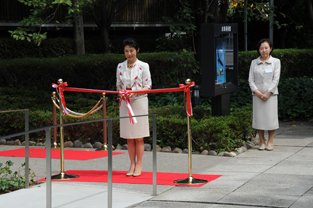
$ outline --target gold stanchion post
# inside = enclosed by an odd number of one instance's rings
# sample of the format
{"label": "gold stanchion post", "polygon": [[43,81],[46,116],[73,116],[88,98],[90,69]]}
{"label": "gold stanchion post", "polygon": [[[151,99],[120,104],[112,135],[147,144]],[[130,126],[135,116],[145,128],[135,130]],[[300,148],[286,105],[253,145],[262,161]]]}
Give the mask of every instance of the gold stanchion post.
{"label": "gold stanchion post", "polygon": [[[51,148],[56,149],[60,146],[57,145],[57,127],[56,127],[54,128],[53,129],[53,142],[51,146]],[[52,103],[53,107],[53,125],[57,125],[56,111],[56,107],[54,103]],[[56,103],[56,92],[53,92],[52,95],[53,95],[52,98],[55,103]]]}
{"label": "gold stanchion post", "polygon": [[[106,121],[103,121],[103,139],[104,137],[103,145],[98,149],[95,151],[108,151],[107,140],[107,132]],[[105,94],[107,93],[102,93],[103,97],[103,107],[102,105],[103,111],[103,118],[106,118],[106,99]]]}
{"label": "gold stanchion post", "polygon": [[[191,132],[190,117],[191,116],[187,115],[187,124],[188,142],[188,169],[189,177],[185,179],[183,179],[175,180],[174,183],[179,184],[186,185],[203,184],[208,182],[208,181],[203,179],[199,179],[193,178],[192,173],[192,149]],[[187,79],[186,82],[187,85],[191,83],[190,79]],[[186,106],[188,106],[187,103]]]}
{"label": "gold stanchion post", "polygon": [[[65,174],[64,169],[64,140],[63,127],[60,127],[60,167],[61,165],[60,169],[61,169],[60,173],[51,177],[52,180],[61,180],[74,178],[78,178],[80,176],[76,175],[71,175]],[[61,100],[60,101],[60,123],[62,126],[63,122],[63,106]],[[63,83],[63,80],[61,79],[59,79],[58,82],[59,85]]]}

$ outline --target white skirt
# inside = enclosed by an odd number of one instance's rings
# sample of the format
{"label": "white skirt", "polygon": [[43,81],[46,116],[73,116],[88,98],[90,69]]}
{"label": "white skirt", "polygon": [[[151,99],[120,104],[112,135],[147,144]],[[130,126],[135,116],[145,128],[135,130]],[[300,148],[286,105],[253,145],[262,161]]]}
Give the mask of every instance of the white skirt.
{"label": "white skirt", "polygon": [[[150,136],[149,123],[149,118],[148,116],[145,116],[141,117],[136,117],[137,121],[137,123],[133,124],[131,124],[129,118],[120,119],[120,136],[121,138],[130,139],[135,139],[144,137],[148,137]],[[135,115],[144,115],[148,114],[148,99],[147,97],[143,97],[138,99],[134,99],[130,98],[130,101],[132,109]],[[130,116],[129,115],[128,110],[124,100],[122,103],[120,107],[120,117]]]}
{"label": "white skirt", "polygon": [[262,101],[259,97],[255,96],[253,96],[253,120],[252,127],[258,130],[274,130],[279,128],[278,113],[278,100],[277,95],[270,95],[270,96],[266,102]]}

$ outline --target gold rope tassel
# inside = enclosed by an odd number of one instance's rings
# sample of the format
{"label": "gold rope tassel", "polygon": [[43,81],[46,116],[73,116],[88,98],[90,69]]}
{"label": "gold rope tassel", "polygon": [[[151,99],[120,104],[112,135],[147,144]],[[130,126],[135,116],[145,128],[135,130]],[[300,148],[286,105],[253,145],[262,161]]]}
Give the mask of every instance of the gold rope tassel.
{"label": "gold rope tassel", "polygon": [[59,105],[57,104],[53,98],[51,98],[54,105],[59,109],[60,109]]}
{"label": "gold rope tassel", "polygon": [[[97,103],[90,111],[85,114],[80,116],[68,114],[68,116],[75,118],[83,118],[89,115],[98,107],[101,102],[101,100],[104,98],[100,98],[100,99]],[[52,99],[54,105],[59,109],[60,109],[59,105],[56,103],[54,99]]]}

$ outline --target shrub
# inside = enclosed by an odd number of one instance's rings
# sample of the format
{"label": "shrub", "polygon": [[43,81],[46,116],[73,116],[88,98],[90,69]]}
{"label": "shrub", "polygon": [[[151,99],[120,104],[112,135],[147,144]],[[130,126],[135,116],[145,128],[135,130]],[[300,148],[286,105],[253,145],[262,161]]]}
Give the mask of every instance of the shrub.
{"label": "shrub", "polygon": [[[220,149],[232,149],[247,140],[251,134],[251,109],[246,109],[236,112],[231,116],[209,118],[210,111],[202,106],[194,108],[194,115],[191,119],[192,133],[195,144],[193,148],[197,150],[216,147],[210,143],[217,143],[221,140],[226,140],[230,143],[224,143],[216,146]],[[187,145],[187,128],[186,113],[183,106],[165,106],[160,108],[154,107],[150,107],[149,113],[157,113],[157,132],[158,144],[162,146],[167,146],[185,148]],[[84,142],[89,142],[93,143],[97,141],[103,142],[103,135],[102,122],[84,124],[64,127],[64,139],[74,141],[78,139]],[[0,125],[4,127],[0,129],[0,135],[6,135],[24,131],[24,117],[20,111],[19,113],[3,114]],[[45,111],[30,111],[30,129],[33,129],[42,127],[52,125],[52,113]],[[64,123],[72,123],[81,121],[101,119],[103,113],[99,112],[81,119],[77,119],[66,116],[64,118]],[[123,144],[127,141],[119,137],[119,121],[114,119],[113,126],[113,144]],[[111,103],[107,110],[107,117],[118,117],[119,108],[117,103]],[[31,140],[35,141],[45,138],[45,131],[30,134]],[[146,138],[145,143],[152,143],[152,138]],[[150,130],[152,130],[152,117],[150,120]],[[229,148],[224,145],[231,145]],[[232,142],[233,139],[238,142]],[[246,116],[241,115],[246,113]],[[57,136],[59,139],[59,132]],[[242,121],[238,120],[245,119]]]}
{"label": "shrub", "polygon": [[[239,85],[239,90],[231,94],[231,102],[232,112],[230,116],[216,117],[211,117],[211,108],[207,100],[200,106],[193,108],[194,115],[191,119],[192,133],[194,144],[193,148],[198,150],[207,149],[214,149],[218,151],[230,150],[234,149],[250,138],[255,133],[251,126],[252,110],[252,106],[246,104],[252,101],[251,93],[247,80],[240,80]],[[149,95],[150,108],[149,113],[153,113],[157,114],[158,143],[162,146],[180,147],[183,148],[187,146],[186,113],[183,104],[183,92],[177,92],[175,93],[159,93]],[[305,78],[295,78],[281,79],[279,86],[279,119],[283,120],[312,118],[313,114],[313,108],[311,104],[313,102],[312,91],[313,78],[303,77]],[[30,108],[30,129],[52,125],[52,115],[50,95],[37,90],[36,91],[7,88],[0,88],[0,102],[1,110]],[[69,127],[64,128],[65,135],[65,139],[74,140],[78,139],[91,142],[102,141],[102,122],[87,124]],[[10,113],[0,114],[0,135],[2,136],[24,131],[24,116],[23,112]],[[84,93],[70,94],[66,96],[67,106],[71,109],[78,112],[87,112],[96,102],[100,96]],[[107,103],[107,117],[113,118],[119,116],[119,108],[114,96]],[[81,119],[66,117],[64,119],[66,123],[89,120],[102,119],[102,111]],[[113,121],[113,132],[114,144],[123,144],[127,141],[119,137],[119,120]],[[29,136],[35,140],[45,138],[45,132],[42,131]],[[145,142],[152,143],[152,138],[147,138]]]}
{"label": "shrub", "polygon": [[[313,76],[313,49],[275,49],[272,54],[272,56],[281,59],[281,78],[299,77],[308,76]],[[255,51],[246,51],[238,53],[238,73],[239,79],[243,79],[247,80],[248,78],[251,61],[259,56],[255,49]]]}
{"label": "shrub", "polygon": [[[94,55],[94,54],[82,56],[70,56],[55,58],[48,58],[44,59],[32,58],[4,60],[0,60],[0,87],[15,87],[36,89],[51,90],[51,83],[56,81],[61,78],[69,83],[69,86],[74,87],[98,89],[107,89],[105,90],[115,89],[115,84],[116,68],[117,64],[125,60],[124,54],[104,54]],[[184,82],[186,78],[190,78],[200,84],[199,76],[200,70],[199,65],[194,58],[193,53],[184,50],[181,52],[138,53],[138,58],[149,63],[153,82],[153,88],[166,87],[172,87]],[[313,76],[313,49],[285,49],[283,50],[274,50],[273,56],[281,59],[282,67],[281,78],[309,76]],[[251,61],[259,55],[254,51],[239,52],[238,69],[239,79],[247,80]]]}
{"label": "shrub", "polygon": [[[12,167],[14,163],[10,160],[5,162],[5,166],[3,167],[2,168],[3,164],[1,162],[0,165],[0,194],[9,192],[17,190],[23,188],[25,188],[25,184],[26,178],[25,178],[20,174],[20,170],[13,173],[12,169],[11,171],[11,165]],[[36,176],[35,173],[30,171],[31,181],[30,180],[31,183],[29,184],[36,184],[39,182],[34,182],[33,178]],[[25,163],[20,166],[22,167],[26,166],[25,165]]]}
{"label": "shrub", "polygon": [[[56,58],[48,58],[44,59],[32,58],[5,60],[0,60],[0,87],[12,87],[32,89],[51,90],[51,83],[55,83],[61,77],[70,87],[74,87],[109,90],[115,89],[116,65],[125,60],[124,55],[118,54],[106,54],[104,55],[71,56]],[[139,59],[149,63],[154,88],[160,86],[170,87],[174,85],[177,87],[179,83],[184,82],[186,78],[191,78],[196,77],[195,73],[196,63],[193,57],[186,54],[190,59],[181,59],[177,56],[173,58],[171,53],[164,52],[162,53],[139,53],[138,56]]]}
{"label": "shrub", "polygon": [[[278,97],[278,109],[279,119],[283,120],[298,119],[308,119],[313,117],[313,105],[312,107],[313,99],[313,78],[305,77],[296,77],[292,78],[281,78],[278,87],[279,94]],[[239,90],[231,93],[231,107],[234,109],[239,108],[247,103],[252,103],[252,98],[251,91],[249,85],[248,80],[239,80]]]}
{"label": "shrub", "polygon": [[313,78],[305,77],[301,78],[292,78],[282,79],[279,84],[278,88],[279,92],[278,103],[279,117],[285,119],[308,119],[312,118],[313,114],[313,95],[312,97],[313,91]]}
{"label": "shrub", "polygon": [[201,119],[196,126],[193,127],[192,135],[198,145],[198,148],[203,149],[213,149],[218,152],[225,151],[231,151],[240,146],[246,141],[250,139],[255,133],[254,129],[252,129],[252,105],[246,106],[233,112],[228,116],[214,117],[207,119]]}

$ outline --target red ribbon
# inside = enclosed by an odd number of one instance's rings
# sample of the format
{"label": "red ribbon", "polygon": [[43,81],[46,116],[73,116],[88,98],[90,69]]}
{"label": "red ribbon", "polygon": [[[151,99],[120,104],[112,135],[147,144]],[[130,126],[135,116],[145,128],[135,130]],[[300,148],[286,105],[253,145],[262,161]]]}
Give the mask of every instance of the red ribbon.
{"label": "red ribbon", "polygon": [[[60,97],[62,102],[63,108],[66,109],[66,105],[63,93],[63,91],[85,92],[92,93],[107,93],[118,94],[122,95],[120,99],[120,105],[122,101],[123,100],[130,105],[129,99],[128,96],[132,93],[154,93],[173,92],[184,91],[184,103],[187,115],[192,116],[193,115],[192,108],[190,93],[190,87],[193,87],[195,84],[195,82],[191,82],[189,85],[179,84],[179,88],[154,89],[152,90],[141,90],[133,91],[129,92],[128,90],[117,91],[101,90],[91,89],[79,88],[67,87],[68,85],[66,82],[60,85],[54,84],[52,84],[52,87],[57,88]],[[128,108],[129,114],[131,116],[133,116],[133,113],[131,113],[132,110]],[[186,107],[185,97],[185,93],[187,93],[187,105]],[[64,109],[66,116],[68,114],[67,113]],[[133,117],[129,119],[133,120]]]}
{"label": "red ribbon", "polygon": [[56,88],[57,94],[58,92],[63,108],[65,116],[66,115],[68,115],[68,113],[66,109],[66,105],[65,101],[64,94],[63,92],[65,87],[68,86],[67,82],[63,83],[58,85],[54,83],[52,83],[52,87]]}
{"label": "red ribbon", "polygon": [[[190,94],[190,87],[193,87],[195,84],[195,82],[190,82],[192,83],[187,84],[189,85],[179,84],[179,87],[184,89],[184,103],[186,112],[188,116],[192,116],[193,114],[192,110],[192,106]],[[185,95],[187,92],[187,107],[186,109]]]}
{"label": "red ribbon", "polygon": [[[119,91],[120,96],[121,95],[118,99],[120,100],[119,108],[120,107],[123,100],[125,101],[128,111],[129,116],[134,116],[133,110],[132,110],[129,98],[129,96],[131,93],[127,90],[121,90],[123,91]],[[137,121],[135,117],[130,117],[129,120],[130,118],[130,123],[135,124],[133,123],[137,123]]]}

